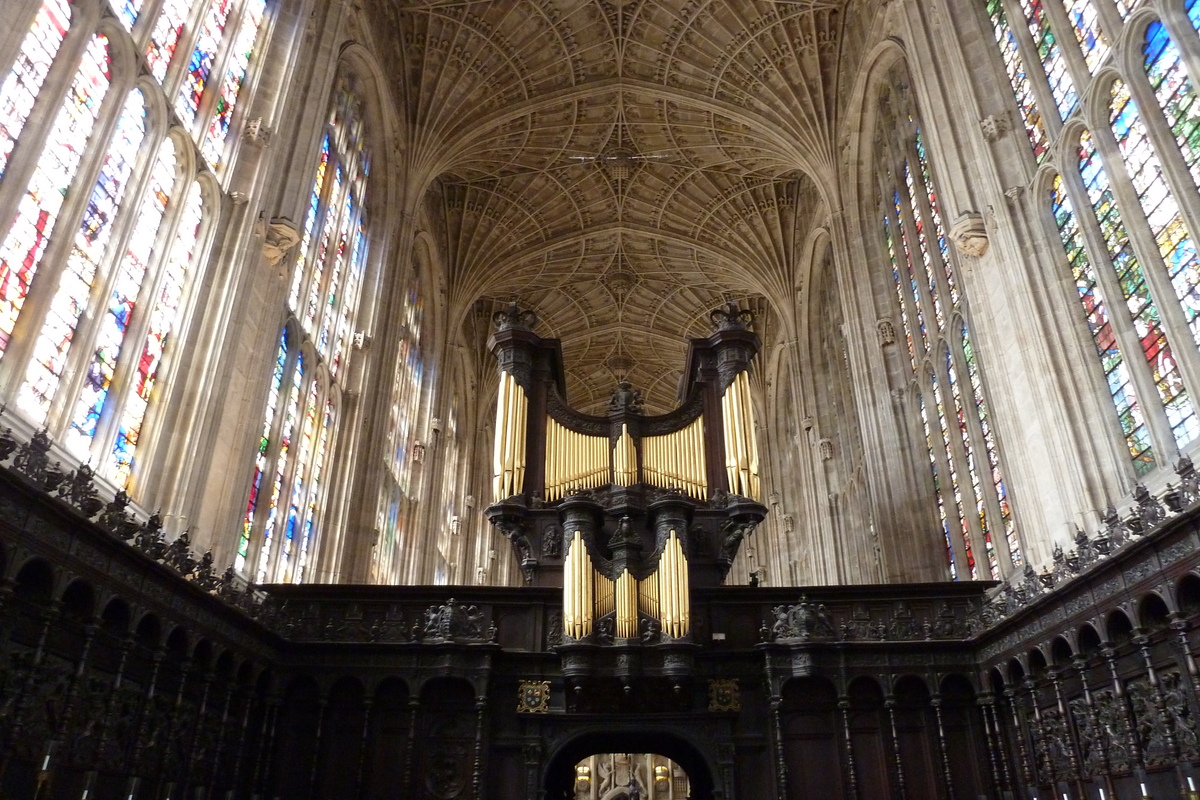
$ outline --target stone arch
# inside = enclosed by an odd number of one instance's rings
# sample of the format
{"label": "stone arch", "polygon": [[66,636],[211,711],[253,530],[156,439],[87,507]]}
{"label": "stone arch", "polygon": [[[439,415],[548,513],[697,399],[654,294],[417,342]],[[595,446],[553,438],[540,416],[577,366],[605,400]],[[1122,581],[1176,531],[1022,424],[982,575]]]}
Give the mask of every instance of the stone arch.
{"label": "stone arch", "polygon": [[[678,726],[625,723],[618,726],[605,728],[593,727],[578,732],[562,741],[554,748],[546,762],[542,784],[547,797],[558,797],[570,792],[574,782],[574,767],[578,762],[591,755],[608,752],[644,752],[662,755],[680,765],[688,775],[691,787],[691,800],[713,800],[716,786],[713,766],[715,761],[711,742],[704,746],[693,736],[693,732]],[[619,797],[620,787],[611,793],[605,796]]]}

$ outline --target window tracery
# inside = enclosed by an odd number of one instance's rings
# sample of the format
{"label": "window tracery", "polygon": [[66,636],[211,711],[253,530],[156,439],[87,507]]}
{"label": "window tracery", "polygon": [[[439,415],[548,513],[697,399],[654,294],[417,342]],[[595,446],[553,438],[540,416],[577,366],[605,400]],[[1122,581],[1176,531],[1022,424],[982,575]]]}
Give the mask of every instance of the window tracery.
{"label": "window tracery", "polygon": [[[0,220],[0,262],[0,368],[12,387],[2,399],[32,424],[47,427],[52,438],[107,479],[136,493],[138,443],[158,388],[165,386],[163,367],[171,363],[171,341],[183,334],[191,285],[206,254],[219,204],[212,171],[217,163],[189,141],[192,132],[171,128],[162,111],[185,90],[181,66],[172,79],[171,63],[181,52],[224,70],[200,98],[203,114],[224,115],[207,145],[226,157],[229,114],[245,84],[246,68],[264,44],[265,0],[166,0],[161,5],[129,0],[112,3],[116,19],[99,22],[97,32],[71,31],[76,9],[66,0],[43,0],[12,64],[3,66],[6,77],[0,87]],[[222,15],[256,36],[235,40],[233,26],[208,28],[207,39],[186,23]],[[150,73],[140,78],[114,66],[141,49]],[[30,110],[43,105],[58,110],[30,126]],[[71,76],[61,90],[46,80],[53,68]],[[19,145],[25,168],[13,169],[8,159]]]}
{"label": "window tracery", "polygon": [[299,582],[309,579],[326,500],[327,467],[338,433],[340,396],[345,387],[346,365],[358,311],[364,265],[367,257],[369,228],[366,204],[369,182],[369,153],[364,132],[364,105],[354,74],[346,71],[337,83],[321,144],[287,301],[288,322],[283,332],[266,403],[264,427],[256,457],[235,568],[250,571],[256,582]]}
{"label": "window tracery", "polygon": [[1022,563],[1021,549],[1008,500],[982,382],[966,320],[966,311],[955,274],[955,256],[949,246],[934,178],[911,97],[903,64],[895,65],[885,81],[875,133],[883,251],[889,262],[896,304],[909,344],[909,375],[932,480],[933,492],[947,547],[949,575],[954,579],[1004,577]]}
{"label": "window tracery", "polygon": [[[1200,425],[1192,398],[1200,383],[1200,272],[1194,236],[1200,209],[1196,187],[1200,179],[1200,134],[1192,113],[1197,98],[1182,49],[1198,50],[1195,33],[1200,27],[1200,1],[1169,0],[1182,14],[1131,13],[1147,4],[1109,0],[1044,0],[1062,6],[1065,14],[1040,17],[1050,35],[1078,46],[1082,66],[1063,63],[1072,82],[1088,100],[1063,115],[1067,124],[1052,137],[1062,139],[1039,186],[1049,186],[1047,206],[1077,287],[1084,318],[1136,476],[1173,460],[1173,455],[1198,440]],[[993,25],[1021,115],[1037,115],[1037,88],[1012,78],[1010,38],[1038,58],[1036,66],[1051,75],[1060,63],[1022,29]],[[1035,8],[1005,0],[987,5],[994,24],[999,10],[1034,23]],[[1035,157],[1042,158],[1044,141],[1029,137]],[[1041,89],[1054,96],[1054,81],[1046,81]]]}

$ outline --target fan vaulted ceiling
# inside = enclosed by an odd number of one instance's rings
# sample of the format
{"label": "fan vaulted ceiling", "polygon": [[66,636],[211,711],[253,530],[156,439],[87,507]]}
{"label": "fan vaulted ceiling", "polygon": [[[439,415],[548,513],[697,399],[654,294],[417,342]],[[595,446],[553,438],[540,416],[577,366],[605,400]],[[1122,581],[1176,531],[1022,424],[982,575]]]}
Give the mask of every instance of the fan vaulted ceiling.
{"label": "fan vaulted ceiling", "polygon": [[471,325],[492,305],[518,298],[540,316],[539,334],[562,338],[570,402],[582,410],[602,410],[618,378],[626,377],[644,392],[651,411],[673,408],[688,337],[708,334],[707,311],[731,298],[762,309],[765,325],[773,325],[764,297],[791,297],[800,239],[818,205],[818,186],[834,175],[837,75],[847,50],[845,30],[861,30],[870,0],[380,0],[366,4],[405,124],[403,154],[409,184],[436,191],[444,226],[450,310]]}

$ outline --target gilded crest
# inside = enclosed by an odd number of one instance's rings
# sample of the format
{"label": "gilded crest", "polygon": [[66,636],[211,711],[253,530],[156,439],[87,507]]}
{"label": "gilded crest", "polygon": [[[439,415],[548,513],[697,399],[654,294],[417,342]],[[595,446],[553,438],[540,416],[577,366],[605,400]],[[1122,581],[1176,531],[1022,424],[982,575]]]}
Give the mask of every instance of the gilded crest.
{"label": "gilded crest", "polygon": [[550,681],[520,681],[517,713],[548,713],[550,705]]}

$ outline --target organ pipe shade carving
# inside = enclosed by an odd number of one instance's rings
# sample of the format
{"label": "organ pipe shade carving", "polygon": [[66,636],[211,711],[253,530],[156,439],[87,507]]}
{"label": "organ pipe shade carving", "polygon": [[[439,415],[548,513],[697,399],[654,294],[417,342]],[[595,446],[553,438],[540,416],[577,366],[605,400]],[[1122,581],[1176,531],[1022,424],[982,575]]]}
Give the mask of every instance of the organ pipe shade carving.
{"label": "organ pipe shade carving", "polygon": [[497,502],[522,491],[526,466],[526,444],[528,401],[524,391],[508,372],[501,371],[498,394],[494,454],[493,485],[493,500]]}
{"label": "organ pipe shade carving", "polygon": [[760,500],[759,459],[747,372],[740,372],[726,390],[722,398],[726,468],[730,491],[756,500]]}

